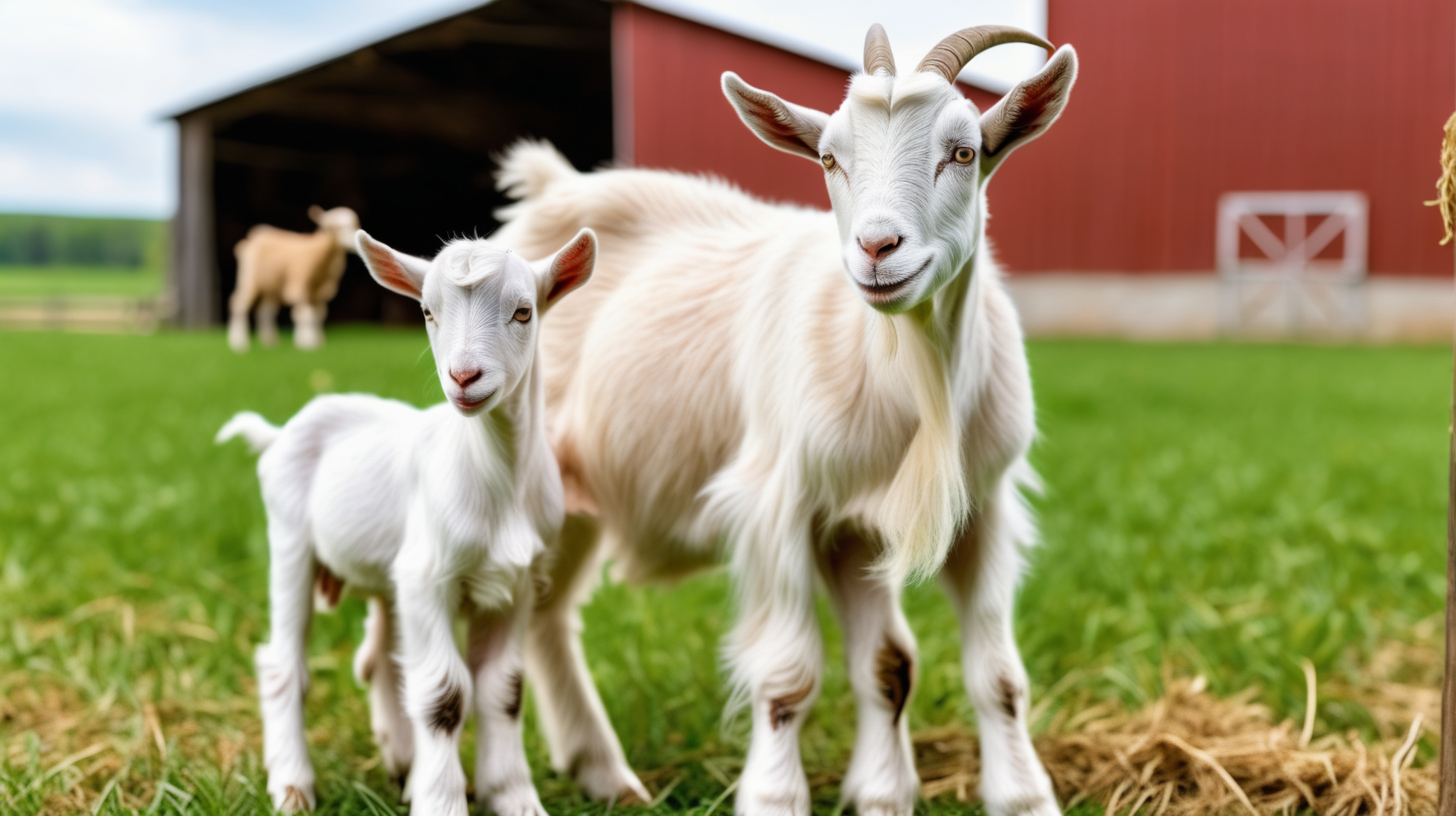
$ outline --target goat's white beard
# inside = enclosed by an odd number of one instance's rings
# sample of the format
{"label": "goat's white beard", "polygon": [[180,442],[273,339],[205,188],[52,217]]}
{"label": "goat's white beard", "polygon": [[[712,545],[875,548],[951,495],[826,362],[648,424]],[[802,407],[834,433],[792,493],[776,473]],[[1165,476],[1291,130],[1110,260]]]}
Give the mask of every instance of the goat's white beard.
{"label": "goat's white beard", "polygon": [[910,367],[909,376],[920,417],[919,424],[878,510],[876,522],[888,544],[874,569],[895,581],[920,580],[937,574],[970,510],[959,426],[952,414],[950,369],[922,331],[897,332],[893,318],[880,321],[887,336],[886,348]]}

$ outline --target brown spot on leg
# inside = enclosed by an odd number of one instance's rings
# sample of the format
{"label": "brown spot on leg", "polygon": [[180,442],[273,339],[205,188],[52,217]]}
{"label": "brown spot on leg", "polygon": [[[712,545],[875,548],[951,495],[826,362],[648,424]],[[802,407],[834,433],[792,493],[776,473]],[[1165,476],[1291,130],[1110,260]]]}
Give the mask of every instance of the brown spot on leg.
{"label": "brown spot on leg", "polygon": [[517,670],[509,679],[504,711],[509,718],[516,719],[520,714],[523,703],[523,674]]}
{"label": "brown spot on leg", "polygon": [[913,674],[913,664],[907,654],[888,637],[876,656],[875,674],[880,692],[894,709],[893,723],[897,724],[907,702],[911,689]]}
{"label": "brown spot on leg", "polygon": [[460,724],[463,718],[463,702],[461,689],[448,681],[444,681],[441,686],[441,693],[429,718],[429,722],[432,728],[442,733],[448,734],[453,732]]}
{"label": "brown spot on leg", "polygon": [[317,573],[316,577],[318,597],[323,601],[327,609],[332,610],[338,608],[344,583],[320,562],[317,566]]}
{"label": "brown spot on leg", "polygon": [[796,706],[807,698],[812,691],[812,685],[807,685],[801,689],[771,700],[770,705],[770,717],[772,726],[775,731],[792,721],[796,713]]}
{"label": "brown spot on leg", "polygon": [[1015,720],[1017,716],[1019,693],[1018,686],[1011,680],[1003,676],[998,679],[999,705],[1008,718]]}

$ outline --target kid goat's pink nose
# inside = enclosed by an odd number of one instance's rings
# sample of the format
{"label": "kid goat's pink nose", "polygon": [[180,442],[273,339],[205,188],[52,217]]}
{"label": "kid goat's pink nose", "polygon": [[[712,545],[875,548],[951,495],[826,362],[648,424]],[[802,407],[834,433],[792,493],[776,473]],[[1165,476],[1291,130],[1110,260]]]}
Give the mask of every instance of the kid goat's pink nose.
{"label": "kid goat's pink nose", "polygon": [[478,369],[467,369],[461,370],[451,369],[450,374],[451,378],[462,388],[467,387],[481,378],[482,372]]}
{"label": "kid goat's pink nose", "polygon": [[899,235],[886,233],[864,235],[859,239],[859,243],[863,250],[871,259],[876,260],[886,257],[896,249],[901,240]]}

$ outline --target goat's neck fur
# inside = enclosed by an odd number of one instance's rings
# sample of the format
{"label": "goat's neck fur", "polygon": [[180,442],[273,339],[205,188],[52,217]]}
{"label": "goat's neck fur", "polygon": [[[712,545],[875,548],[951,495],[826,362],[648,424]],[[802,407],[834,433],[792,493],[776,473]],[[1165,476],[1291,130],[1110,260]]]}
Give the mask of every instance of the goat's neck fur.
{"label": "goat's neck fur", "polygon": [[[879,568],[898,579],[927,577],[939,568],[971,508],[962,440],[963,426],[974,407],[970,402],[980,389],[979,379],[985,376],[985,366],[977,364],[985,352],[979,325],[983,273],[992,274],[988,264],[983,264],[984,222],[978,214],[977,249],[958,272],[941,290],[920,306],[890,319],[894,352],[900,365],[907,366],[920,421],[882,504],[876,522],[895,545],[888,548]],[[867,319],[886,321],[879,313],[866,309]]]}
{"label": "goat's neck fur", "polygon": [[541,382],[537,373],[539,358],[523,376],[520,382],[491,410],[474,417],[465,417],[453,412],[444,415],[463,443],[457,454],[463,458],[464,471],[483,481],[488,477],[479,468],[479,462],[486,457],[507,469],[514,486],[513,496],[518,500],[541,487],[541,480],[549,471],[547,459],[550,455],[544,427],[544,400]]}

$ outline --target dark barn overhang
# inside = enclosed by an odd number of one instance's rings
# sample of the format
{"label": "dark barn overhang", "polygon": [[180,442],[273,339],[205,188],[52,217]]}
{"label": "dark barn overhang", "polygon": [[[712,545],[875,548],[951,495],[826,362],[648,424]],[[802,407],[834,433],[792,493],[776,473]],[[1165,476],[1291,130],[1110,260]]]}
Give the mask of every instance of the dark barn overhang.
{"label": "dark barn overhang", "polygon": [[[174,115],[180,130],[179,204],[175,222],[172,269],[181,323],[195,327],[220,322],[236,277],[233,247],[255,223],[309,232],[308,205],[354,207],[366,231],[404,251],[430,257],[448,237],[490,233],[496,225],[491,213],[505,201],[493,187],[494,155],[516,139],[527,136],[550,140],[583,170],[614,158],[610,4],[596,0],[500,0],[406,32],[289,75]],[[419,321],[418,306],[372,283],[358,259],[353,257],[329,314],[333,320]]]}

